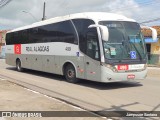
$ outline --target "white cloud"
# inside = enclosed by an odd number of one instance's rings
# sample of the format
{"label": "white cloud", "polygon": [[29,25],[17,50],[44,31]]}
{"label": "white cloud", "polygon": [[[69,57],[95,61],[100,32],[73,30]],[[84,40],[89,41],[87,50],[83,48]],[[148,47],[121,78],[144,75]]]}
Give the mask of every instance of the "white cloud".
{"label": "white cloud", "polygon": [[[157,13],[150,11],[156,11],[153,9],[155,9],[160,12],[158,4],[147,5],[143,5],[143,6],[139,4],[133,0],[106,0],[87,0],[83,1],[67,0],[45,0],[46,2],[46,14],[47,18],[50,18],[58,16],[62,16],[68,14],[80,12],[100,11],[107,12],[112,12],[125,15],[125,16],[130,17],[139,21],[143,21],[149,19],[156,18]],[[2,8],[0,8],[0,28],[13,28],[23,26],[35,22],[34,18],[30,15],[22,12],[23,10],[27,11],[37,18],[38,20],[42,20],[43,4],[44,0],[12,0],[8,5]],[[160,4],[160,1],[156,0],[152,3],[156,2]]]}
{"label": "white cloud", "polygon": [[0,18],[0,22],[2,26],[3,25],[16,26],[23,25],[24,24],[23,21],[19,20],[14,20],[2,18]]}

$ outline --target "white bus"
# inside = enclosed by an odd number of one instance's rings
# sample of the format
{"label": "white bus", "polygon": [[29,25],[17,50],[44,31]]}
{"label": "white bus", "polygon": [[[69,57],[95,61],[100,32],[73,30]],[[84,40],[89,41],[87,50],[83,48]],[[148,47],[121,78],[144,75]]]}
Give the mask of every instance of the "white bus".
{"label": "white bus", "polygon": [[16,67],[18,71],[22,71],[23,68],[46,72],[55,74],[64,75],[67,81],[73,83],[77,82],[79,78],[89,80],[100,82],[109,82],[128,81],[141,80],[145,78],[147,74],[147,55],[144,40],[141,31],[140,25],[134,20],[128,18],[124,16],[110,13],[96,12],[90,12],[88,13],[79,13],[61,17],[58,17],[51,19],[43,21],[27,26],[21,28],[15,29],[7,33],[6,40],[6,63]]}

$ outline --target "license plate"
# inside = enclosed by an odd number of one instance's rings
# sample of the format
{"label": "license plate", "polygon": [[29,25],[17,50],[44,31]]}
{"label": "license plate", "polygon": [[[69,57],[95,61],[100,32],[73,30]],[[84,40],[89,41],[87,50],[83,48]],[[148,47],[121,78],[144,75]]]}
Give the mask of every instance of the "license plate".
{"label": "license plate", "polygon": [[135,79],[135,75],[129,75],[128,74],[127,79]]}

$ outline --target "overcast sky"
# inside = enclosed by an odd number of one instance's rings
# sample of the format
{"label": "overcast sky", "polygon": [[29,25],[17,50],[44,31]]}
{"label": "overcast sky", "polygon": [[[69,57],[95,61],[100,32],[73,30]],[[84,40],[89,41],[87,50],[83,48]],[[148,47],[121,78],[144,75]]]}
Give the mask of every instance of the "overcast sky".
{"label": "overcast sky", "polygon": [[[61,16],[74,13],[81,12],[91,12],[98,11],[116,13],[121,14],[136,20],[140,22],[157,18],[160,18],[160,0],[13,0],[10,3],[0,9],[0,29],[11,29],[22,26],[31,24],[37,21],[33,18],[35,17],[39,22],[42,18],[43,6],[44,1],[46,2],[46,15],[47,19],[58,16]],[[160,25],[160,19],[159,21],[150,23],[146,25],[152,26],[153,25]],[[32,16],[28,14],[21,11],[27,11],[27,12],[32,14]]]}

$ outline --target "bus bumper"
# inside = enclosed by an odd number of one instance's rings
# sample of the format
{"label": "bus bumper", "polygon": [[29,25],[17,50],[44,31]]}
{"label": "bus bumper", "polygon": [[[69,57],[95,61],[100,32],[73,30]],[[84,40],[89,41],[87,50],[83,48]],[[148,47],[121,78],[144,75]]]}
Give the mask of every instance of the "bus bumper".
{"label": "bus bumper", "polygon": [[[137,81],[145,79],[147,76],[147,69],[143,70],[144,71],[134,72],[126,72],[124,73],[114,72],[110,69],[105,67],[102,67],[101,78],[101,82],[116,82],[131,81]],[[132,76],[134,77],[129,77]]]}

